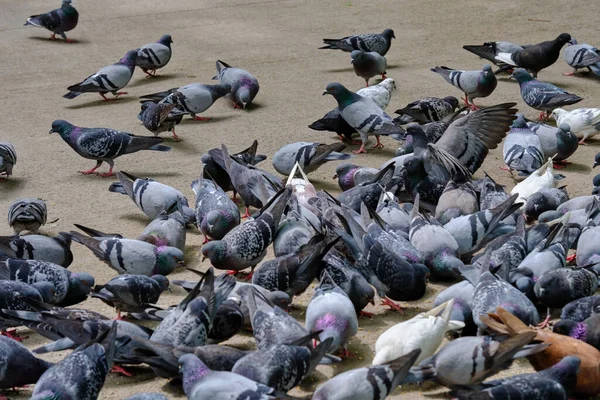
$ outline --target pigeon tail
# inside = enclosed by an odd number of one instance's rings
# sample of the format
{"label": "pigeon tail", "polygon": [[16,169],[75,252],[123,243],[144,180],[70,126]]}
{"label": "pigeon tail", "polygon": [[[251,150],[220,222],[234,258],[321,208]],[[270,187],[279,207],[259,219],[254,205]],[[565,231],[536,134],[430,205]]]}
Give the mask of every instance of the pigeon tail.
{"label": "pigeon tail", "polygon": [[70,91],[70,92],[62,96],[65,98],[68,99],[73,99],[82,94],[82,92]]}
{"label": "pigeon tail", "polygon": [[156,145],[149,147],[144,150],[150,150],[157,151],[166,152],[171,150],[171,147],[162,145]]}

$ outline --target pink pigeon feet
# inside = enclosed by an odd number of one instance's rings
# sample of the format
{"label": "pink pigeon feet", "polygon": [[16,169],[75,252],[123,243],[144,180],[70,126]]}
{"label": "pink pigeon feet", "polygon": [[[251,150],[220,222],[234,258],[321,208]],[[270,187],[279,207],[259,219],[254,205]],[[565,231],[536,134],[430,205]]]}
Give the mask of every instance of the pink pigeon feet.
{"label": "pink pigeon feet", "polygon": [[99,165],[96,166],[92,168],[93,169],[80,171],[78,172],[84,175],[88,175],[96,173],[95,172],[99,167]]}
{"label": "pink pigeon feet", "polygon": [[115,365],[111,368],[110,372],[115,373],[119,373],[123,375],[128,377],[132,377],[136,375],[135,374],[131,372],[120,366],[116,365]]}
{"label": "pink pigeon feet", "polygon": [[548,314],[544,321],[537,325],[538,328],[542,329],[550,326],[549,322],[551,317],[549,313]]}
{"label": "pink pigeon feet", "polygon": [[575,70],[572,70],[574,71],[562,73],[563,76],[575,76]]}
{"label": "pink pigeon feet", "polygon": [[156,69],[149,69],[147,70],[143,70],[146,75],[147,75],[146,78],[149,78],[157,76],[156,73]]}
{"label": "pink pigeon feet", "polygon": [[582,139],[578,142],[580,146],[581,145],[587,146],[587,143],[583,142],[586,140],[584,139],[586,138]]}
{"label": "pink pigeon feet", "polygon": [[251,217],[251,214],[249,213],[249,209],[250,208],[246,207],[246,211],[244,215],[240,217],[243,219],[243,218],[247,218]]}
{"label": "pink pigeon feet", "polygon": [[26,336],[19,336],[16,329],[11,329],[13,330],[0,331],[0,335],[8,337],[18,342],[23,342],[23,340],[29,338]]}
{"label": "pink pigeon feet", "polygon": [[50,40],[57,40],[57,39],[54,33],[53,33],[49,39]]}
{"label": "pink pigeon feet", "polygon": [[356,357],[357,355],[358,354],[352,353],[345,347],[343,347],[340,351],[340,357],[343,358]]}
{"label": "pink pigeon feet", "polygon": [[176,135],[175,130],[176,129],[172,129],[172,131],[173,141],[178,142],[180,142],[184,139],[182,139],[178,136]]}
{"label": "pink pigeon feet", "polygon": [[380,305],[385,306],[387,306],[399,313],[402,314],[404,314],[404,312],[400,306],[387,297],[386,296],[383,300],[382,298]]}
{"label": "pink pigeon feet", "polygon": [[112,101],[117,100],[120,95],[124,95],[129,93],[127,92],[117,92],[115,96],[116,97],[111,98],[107,98],[104,93],[99,93],[100,95],[103,99],[103,101]]}
{"label": "pink pigeon feet", "polygon": [[364,144],[361,144],[361,147],[357,150],[353,150],[352,153],[357,154],[365,153],[366,154],[367,152],[364,147]]}
{"label": "pink pigeon feet", "polygon": [[574,262],[575,260],[576,262],[576,253],[573,253],[573,254],[566,257],[566,261],[570,263]]}
{"label": "pink pigeon feet", "polygon": [[553,168],[558,169],[562,169],[566,168],[566,165],[571,164],[572,164],[571,162],[564,160],[560,160],[558,161],[553,161]]}
{"label": "pink pigeon feet", "polygon": [[242,109],[244,108],[240,106],[234,102],[233,101],[233,105],[234,109]]}
{"label": "pink pigeon feet", "polygon": [[380,142],[380,138],[378,137],[376,137],[377,142],[376,143],[376,144],[371,147],[374,148],[380,149],[384,148],[384,145]]}
{"label": "pink pigeon feet", "polygon": [[541,111],[539,117],[538,116],[538,121],[545,121],[543,122],[549,121],[549,113],[545,111]]}

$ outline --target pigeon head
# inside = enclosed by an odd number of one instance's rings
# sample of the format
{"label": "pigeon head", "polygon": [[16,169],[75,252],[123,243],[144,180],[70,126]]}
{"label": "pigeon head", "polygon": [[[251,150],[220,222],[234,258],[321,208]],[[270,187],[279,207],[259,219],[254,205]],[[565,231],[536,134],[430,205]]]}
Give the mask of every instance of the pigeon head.
{"label": "pigeon head", "polygon": [[553,118],[558,122],[564,115],[568,113],[567,111],[561,108],[557,108],[553,110],[551,116]]}
{"label": "pigeon head", "polygon": [[241,86],[237,91],[237,97],[241,103],[243,109],[245,109],[248,104],[253,100],[255,93],[253,93],[252,87],[246,86]]}
{"label": "pigeon head", "polygon": [[55,120],[52,124],[52,128],[49,132],[50,134],[55,133],[59,133],[59,135],[64,136],[69,135],[72,129],[73,129],[73,125],[68,122],[64,120]]}
{"label": "pigeon head", "polygon": [[162,291],[168,290],[169,289],[170,283],[168,279],[164,276],[159,274],[160,275],[153,275],[151,278],[156,281],[159,285]]}
{"label": "pigeon head", "polygon": [[394,79],[390,78],[387,78],[378,84],[386,88],[390,93],[394,90],[396,89],[396,85]]}
{"label": "pigeon head", "polygon": [[583,323],[570,320],[560,320],[552,328],[553,332],[559,334],[572,337],[576,339],[585,341],[587,333],[586,325]]}
{"label": "pigeon head", "polygon": [[334,174],[333,179],[343,178],[347,176],[350,172],[358,167],[357,165],[350,163],[342,163],[337,166],[335,172],[335,176]]}
{"label": "pigeon head", "polygon": [[357,310],[362,310],[366,305],[370,303],[374,305],[374,299],[375,293],[373,287],[364,279],[353,279],[353,289],[351,292],[349,297]]}
{"label": "pigeon head", "polygon": [[513,122],[511,126],[511,128],[520,128],[518,129],[528,128],[528,127],[527,123],[523,114],[517,113],[516,116],[517,117]]}
{"label": "pigeon head", "polygon": [[571,35],[567,33],[561,33],[556,39],[556,40],[559,44],[563,45],[571,41]]}
{"label": "pigeon head", "polygon": [[267,296],[270,302],[271,302],[275,305],[284,310],[288,309],[292,299],[290,297],[286,292],[280,291],[276,290],[278,291],[269,292],[268,296]]}
{"label": "pigeon head", "polygon": [[457,98],[453,96],[447,96],[442,99],[452,106],[453,109],[455,109],[459,106],[459,102]]}
{"label": "pigeon head", "polygon": [[75,272],[71,274],[69,291],[74,290],[78,293],[83,293],[88,294],[95,285],[95,281],[94,277],[90,274],[86,272]]}
{"label": "pigeon head", "polygon": [[534,79],[525,69],[521,68],[516,68],[513,72],[510,76],[510,77],[515,79],[520,85],[529,81],[535,80]]}
{"label": "pigeon head", "polygon": [[600,165],[600,152],[596,154],[594,161],[593,168],[594,168],[599,165]]}
{"label": "pigeon head", "polygon": [[536,192],[531,195],[527,200],[525,207],[525,214],[528,220],[531,219],[536,219],[542,213],[551,209],[550,201],[549,197],[540,192]]}
{"label": "pigeon head", "polygon": [[386,39],[391,40],[392,38],[396,38],[393,30],[391,29],[385,29],[382,33],[382,37],[383,35]]}
{"label": "pigeon head", "polygon": [[227,255],[227,247],[226,243],[220,240],[217,240],[206,243],[202,248],[203,259],[208,258],[213,266],[221,265],[224,261]]}
{"label": "pigeon head", "polygon": [[578,44],[578,42],[575,38],[571,38],[568,42],[568,45],[574,45]]}
{"label": "pigeon head", "polygon": [[360,61],[364,56],[365,54],[366,53],[360,50],[353,50],[350,55],[351,57],[351,63],[353,63],[356,61]]}
{"label": "pigeon head", "polygon": [[326,87],[325,92],[324,90],[323,95],[327,95],[328,94],[333,96],[339,103],[346,102],[350,103],[352,93],[340,83],[335,82],[333,83],[329,83]]}
{"label": "pigeon head", "polygon": [[156,42],[164,45],[170,48],[170,44],[174,42],[173,41],[171,35],[164,35]]}
{"label": "pigeon head", "polygon": [[39,281],[41,282],[36,282],[31,285],[40,293],[42,298],[45,303],[55,303],[57,299],[56,298],[56,294],[54,286],[52,283],[43,281]]}
{"label": "pigeon head", "polygon": [[211,210],[202,218],[200,229],[213,239],[220,239],[224,237],[226,233],[230,231],[233,226],[237,225],[238,221],[235,217],[228,214],[223,210]]}
{"label": "pigeon head", "polygon": [[193,354],[183,354],[178,360],[179,370],[182,375],[183,381],[183,388],[186,395],[190,395],[194,385],[197,381],[211,372],[209,368],[197,357]]}
{"label": "pigeon head", "polygon": [[174,270],[179,265],[183,265],[184,261],[184,255],[182,251],[177,248],[168,246],[162,246],[156,248],[156,264],[157,268],[156,272],[163,275],[166,275]]}
{"label": "pigeon head", "polygon": [[70,0],[63,0],[62,3],[65,4],[70,4],[73,2]]}
{"label": "pigeon head", "polygon": [[137,55],[137,51],[135,50],[130,50],[132,51],[128,51],[119,61],[118,64],[121,64],[126,65],[130,67],[135,67]]}

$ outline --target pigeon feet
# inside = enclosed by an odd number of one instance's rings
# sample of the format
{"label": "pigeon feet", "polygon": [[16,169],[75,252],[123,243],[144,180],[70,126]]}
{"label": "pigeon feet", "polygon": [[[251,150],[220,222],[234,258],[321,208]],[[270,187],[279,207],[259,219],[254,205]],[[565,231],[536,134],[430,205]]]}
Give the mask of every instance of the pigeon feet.
{"label": "pigeon feet", "polygon": [[551,317],[549,313],[548,314],[544,321],[537,325],[538,328],[542,329],[550,326],[549,322]]}
{"label": "pigeon feet", "polygon": [[553,163],[553,168],[556,169],[562,169],[566,168],[566,165],[561,163]]}
{"label": "pigeon feet", "polygon": [[383,300],[382,298],[380,305],[390,307],[390,309],[394,310],[402,315],[404,312],[400,306],[387,297],[386,296]]}
{"label": "pigeon feet", "polygon": [[157,76],[156,73],[156,69],[143,69],[144,73],[147,75],[146,78],[149,78]]}
{"label": "pigeon feet", "polygon": [[180,138],[180,137],[176,135],[174,128],[171,132],[172,132],[173,140],[173,141],[178,142],[180,142],[184,140]]}
{"label": "pigeon feet", "polygon": [[78,172],[84,175],[87,175],[94,174],[97,168],[98,168],[97,166],[89,170],[84,170]]}
{"label": "pigeon feet", "polygon": [[197,121],[209,121],[212,119],[210,118],[202,117],[198,116],[195,116],[193,119]]}
{"label": "pigeon feet", "polygon": [[29,338],[26,336],[19,336],[16,329],[11,329],[13,330],[0,331],[0,335],[8,337],[18,342],[23,342],[23,340]]}
{"label": "pigeon feet", "polygon": [[233,275],[234,276],[238,275],[239,271],[231,270],[227,270],[227,272],[225,272],[229,275]]}
{"label": "pigeon feet", "polygon": [[208,238],[205,234],[204,238],[204,242],[203,240],[202,245],[206,244],[206,243],[210,242],[210,238],[209,240]]}
{"label": "pigeon feet", "polygon": [[549,113],[545,111],[541,111],[539,117],[538,116],[538,121],[545,121],[543,122],[549,121]]}
{"label": "pigeon feet", "polygon": [[572,70],[574,71],[562,73],[563,76],[575,76],[575,74],[576,70]]}
{"label": "pigeon feet", "polygon": [[582,145],[587,146],[587,143],[583,142],[585,141],[585,137],[583,140],[582,138],[579,142],[579,145]]}
{"label": "pigeon feet", "polygon": [[359,317],[364,317],[371,318],[375,315],[373,313],[367,312],[361,310],[359,314]]}
{"label": "pigeon feet", "polygon": [[57,40],[57,39],[54,33],[53,33],[49,39],[50,40]]}
{"label": "pigeon feet", "polygon": [[246,207],[246,211],[244,215],[240,217],[243,218],[247,218],[251,217],[251,214],[249,213],[249,209],[250,208]]}
{"label": "pigeon feet", "polygon": [[340,351],[340,357],[343,358],[356,357],[357,355],[358,354],[352,353],[345,347],[343,347]]}
{"label": "pigeon feet", "polygon": [[513,174],[512,169],[511,169],[508,167],[499,167],[499,169],[506,171],[508,171],[512,176]]}
{"label": "pigeon feet", "polygon": [[376,144],[371,147],[374,148],[380,149],[384,148],[384,145],[380,142],[380,138],[378,137],[376,137],[377,142],[376,143]]}
{"label": "pigeon feet", "polygon": [[566,261],[570,263],[574,262],[575,260],[576,262],[576,253],[573,253],[573,254],[566,257]]}
{"label": "pigeon feet", "polygon": [[98,173],[97,175],[103,178],[110,177],[114,176],[115,174],[111,169],[109,172],[103,173]]}
{"label": "pigeon feet", "polygon": [[233,102],[233,105],[234,109],[243,109],[243,107],[239,106],[237,103]]}
{"label": "pigeon feet", "polygon": [[115,373],[119,373],[123,375],[123,376],[132,377],[136,375],[132,372],[128,371],[124,368],[120,366],[116,365],[115,365],[111,368],[110,372]]}
{"label": "pigeon feet", "polygon": [[469,107],[471,111],[476,111],[480,109],[481,108],[477,107],[474,103],[471,103]]}
{"label": "pigeon feet", "polygon": [[77,43],[77,41],[72,39],[66,39],[66,42],[69,43]]}
{"label": "pigeon feet", "polygon": [[352,153],[357,154],[365,153],[366,154],[367,152],[364,147],[364,144],[362,144],[360,148],[357,150],[352,151]]}

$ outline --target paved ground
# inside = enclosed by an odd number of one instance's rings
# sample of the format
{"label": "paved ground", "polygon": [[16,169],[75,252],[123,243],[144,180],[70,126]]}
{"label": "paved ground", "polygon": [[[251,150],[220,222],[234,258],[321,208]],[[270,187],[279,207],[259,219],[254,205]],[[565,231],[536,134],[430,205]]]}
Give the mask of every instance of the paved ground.
{"label": "paved ground", "polygon": [[[464,44],[478,44],[490,39],[532,43],[550,39],[566,31],[581,41],[598,45],[596,16],[591,7],[583,9],[574,1],[463,1],[459,2],[419,1],[277,1],[201,0],[157,1],[106,0],[99,2],[74,2],[80,13],[80,25],[68,35],[79,43],[49,42],[46,31],[22,26],[27,16],[57,7],[60,1],[37,0],[24,2],[1,0],[0,26],[1,88],[0,140],[13,142],[20,156],[11,181],[0,185],[0,214],[6,212],[10,200],[31,195],[45,199],[49,207],[49,220],[60,219],[43,230],[49,234],[72,229],[74,223],[135,237],[148,222],[127,197],[107,192],[111,179],[79,175],[76,171],[92,167],[94,162],[80,158],[57,135],[47,135],[54,119],[64,119],[81,126],[114,128],[138,134],[148,134],[137,120],[138,96],[194,82],[210,83],[217,58],[249,70],[259,78],[262,87],[253,107],[247,111],[234,110],[229,101],[221,100],[203,115],[214,118],[209,122],[183,121],[177,132],[185,141],[173,144],[171,153],[139,153],[116,160],[117,168],[139,176],[148,176],[178,188],[193,198],[189,183],[201,173],[200,154],[223,143],[235,150],[244,148],[258,138],[260,152],[271,155],[284,144],[295,141],[335,142],[335,136],[311,131],[306,126],[335,106],[333,98],[320,95],[328,82],[338,81],[357,91],[364,83],[352,72],[348,53],[317,50],[322,38],[394,28],[397,37],[388,55],[388,75],[396,80],[398,89],[388,109],[390,113],[411,101],[424,96],[457,95],[461,94],[428,69],[438,64],[467,69],[481,68],[483,62],[460,48]],[[67,88],[105,65],[116,62],[126,51],[155,40],[167,32],[173,36],[173,59],[156,79],[146,79],[138,69],[127,89],[130,95],[115,102],[100,103],[98,95],[84,95],[72,101],[61,98]],[[408,312],[403,316],[376,307],[373,320],[361,320],[361,332],[349,345],[358,356],[334,368],[321,366],[294,394],[311,392],[318,383],[343,370],[370,363],[375,340],[387,327],[426,309],[441,286],[432,284],[423,300],[405,304]],[[179,388],[153,376],[148,370],[139,369],[135,378],[110,375],[100,397],[118,399],[139,391],[160,391],[176,399],[184,396]],[[588,77],[562,77],[568,66],[561,60],[539,76],[585,98],[581,106],[599,106],[598,81]],[[590,192],[590,167],[599,142],[592,140],[589,146],[579,149],[565,173],[567,187],[572,196]],[[74,243],[75,261],[71,269],[91,271],[100,284],[116,275],[87,250]],[[479,101],[481,106],[515,100],[529,118],[538,114],[521,102],[516,83],[503,78],[493,96]],[[356,157],[354,162],[375,167],[395,154],[396,142],[384,139],[387,148]],[[510,188],[515,182],[500,169],[502,153],[498,150],[489,155],[482,169]],[[205,269],[198,256],[202,237],[194,230],[188,235],[187,258],[188,266]],[[324,167],[310,176],[317,186],[334,192],[333,165]],[[412,387],[392,398],[420,398],[438,389],[431,384],[420,389]],[[293,314],[302,320],[311,289],[298,300]],[[112,315],[113,311],[97,300],[88,300],[83,306]],[[164,305],[177,303],[183,294],[177,290],[159,301]],[[252,342],[250,335],[242,335],[231,342],[249,348]],[[27,342],[32,348],[44,341],[33,334]],[[31,391],[26,390],[10,398],[27,398]],[[11,234],[7,225],[1,225],[0,234]],[[180,271],[172,276],[181,279],[190,275]],[[47,358],[57,361],[66,354],[54,354]]]}

